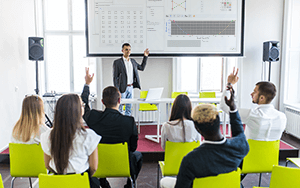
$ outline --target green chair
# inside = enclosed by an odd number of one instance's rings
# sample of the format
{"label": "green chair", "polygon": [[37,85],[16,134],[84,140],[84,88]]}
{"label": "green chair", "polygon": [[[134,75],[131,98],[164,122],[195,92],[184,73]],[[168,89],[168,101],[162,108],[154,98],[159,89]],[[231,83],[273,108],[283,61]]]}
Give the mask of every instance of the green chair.
{"label": "green chair", "polygon": [[279,146],[280,142],[279,140],[273,141],[264,141],[254,140],[248,139],[249,148],[250,148],[249,152],[243,160],[242,170],[241,174],[256,173],[260,173],[259,181],[259,185],[260,187],[262,173],[271,173],[274,165],[278,165],[279,157]]}
{"label": "green chair", "polygon": [[216,96],[215,92],[199,92],[199,98],[216,98]]}
{"label": "green chair", "polygon": [[[139,106],[138,122],[138,133],[140,133],[140,112],[153,111],[158,111],[158,109],[156,105],[154,104],[144,103],[140,103]],[[147,97],[147,95],[148,91],[140,91],[140,98],[142,99]]]}
{"label": "green chair", "polygon": [[98,144],[98,168],[96,172],[94,173],[93,177],[101,178],[114,177],[126,177],[130,178],[133,186],[133,181],[131,176],[130,174],[130,170],[129,155],[127,142],[124,143],[110,144],[101,144],[103,143]]}
{"label": "green chair", "polygon": [[286,163],[286,167],[289,161],[296,165],[299,169],[300,167],[300,158],[287,158]]}
{"label": "green chair", "polygon": [[159,170],[161,170],[162,176],[175,176],[178,174],[181,162],[184,156],[194,149],[200,146],[200,141],[188,142],[176,142],[166,141],[164,160],[165,161],[158,161],[157,181],[157,187],[159,187]]}
{"label": "green chair", "polygon": [[201,178],[195,178],[194,182],[193,183],[193,188],[240,188],[240,178],[241,172],[240,168],[237,168],[237,170],[228,173],[220,174],[216,176],[212,176]]}
{"label": "green chair", "polygon": [[39,188],[90,188],[90,184],[88,174],[86,171],[83,175],[81,174],[75,174],[63,175],[43,174],[39,174]]}
{"label": "green chair", "polygon": [[[299,188],[300,186],[300,169],[296,168],[292,168],[279,166],[274,166],[272,172],[271,177],[270,184],[269,188]],[[255,188],[259,188],[257,187],[252,187]]]}
{"label": "green chair", "polygon": [[1,174],[0,175],[0,188],[4,188],[4,187]]}
{"label": "green chair", "polygon": [[188,95],[188,92],[172,92],[171,97],[172,98],[176,98],[178,95],[183,94]]}
{"label": "green chair", "polygon": [[11,183],[11,187],[13,187],[14,181],[17,177],[27,177],[29,178],[30,186],[32,187],[31,177],[37,177],[41,173],[47,173],[47,169],[45,168],[44,157],[44,153],[42,149],[40,144],[25,144],[9,143],[10,161],[10,173],[13,178],[12,177]]}

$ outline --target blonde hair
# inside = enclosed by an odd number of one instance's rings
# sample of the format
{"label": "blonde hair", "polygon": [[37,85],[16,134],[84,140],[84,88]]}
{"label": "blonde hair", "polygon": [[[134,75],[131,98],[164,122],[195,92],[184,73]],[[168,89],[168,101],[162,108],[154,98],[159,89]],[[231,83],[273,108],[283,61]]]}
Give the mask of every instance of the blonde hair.
{"label": "blonde hair", "polygon": [[195,122],[199,124],[208,123],[212,122],[217,118],[218,112],[215,106],[211,104],[202,104],[195,107],[192,112],[192,118],[194,121]]}
{"label": "blonde hair", "polygon": [[13,129],[12,136],[17,140],[24,142],[28,142],[32,137],[32,136],[36,137],[39,132],[39,128],[41,124],[44,124],[44,107],[42,99],[38,96],[33,95],[31,96],[25,97],[22,104],[22,110],[21,115],[19,119],[15,125]]}

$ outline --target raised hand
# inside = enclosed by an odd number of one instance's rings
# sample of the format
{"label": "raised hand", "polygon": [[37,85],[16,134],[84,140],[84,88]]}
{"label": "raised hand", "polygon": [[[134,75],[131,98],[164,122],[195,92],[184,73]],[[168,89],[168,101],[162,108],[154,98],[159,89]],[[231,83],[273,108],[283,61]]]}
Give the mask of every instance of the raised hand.
{"label": "raised hand", "polygon": [[144,52],[144,56],[148,56],[149,54],[149,49],[147,48]]}
{"label": "raised hand", "polygon": [[86,74],[85,77],[85,81],[88,86],[92,81],[94,76],[94,72],[91,76],[89,73],[89,68],[87,67],[85,67]]}
{"label": "raised hand", "polygon": [[239,70],[238,67],[235,73],[235,68],[234,66],[233,71],[228,77],[227,82],[232,84],[233,85],[238,82],[239,78],[237,75]]}
{"label": "raised hand", "polygon": [[233,87],[231,86],[227,86],[227,90],[229,90],[231,95],[229,100],[228,100],[226,95],[225,97],[225,102],[229,107],[231,111],[233,111],[237,108],[236,107],[234,99],[234,92],[235,94]]}

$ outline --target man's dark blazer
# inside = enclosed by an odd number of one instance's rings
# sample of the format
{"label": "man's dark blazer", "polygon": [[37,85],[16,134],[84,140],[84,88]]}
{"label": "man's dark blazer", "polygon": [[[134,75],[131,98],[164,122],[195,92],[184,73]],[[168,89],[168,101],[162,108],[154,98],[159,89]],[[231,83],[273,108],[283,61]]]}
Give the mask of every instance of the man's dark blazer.
{"label": "man's dark blazer", "polygon": [[[121,93],[123,93],[126,91],[127,83],[127,76],[126,69],[123,58],[122,56],[121,58],[114,61],[113,64],[113,80],[114,86],[118,88]],[[141,89],[140,85],[140,81],[138,73],[138,69],[139,70],[143,71],[145,68],[148,56],[144,56],[141,65],[137,63],[134,59],[130,58],[131,62],[132,62],[133,72],[133,88],[137,88]]]}
{"label": "man's dark blazer", "polygon": [[88,126],[98,134],[102,136],[100,143],[116,143],[127,142],[128,144],[129,151],[133,152],[136,150],[137,146],[138,135],[136,126],[134,118],[130,116],[125,116],[121,114],[118,110],[107,108],[103,111],[91,110],[88,104],[88,98],[90,93],[89,90],[89,86],[85,86],[81,95],[82,100],[85,104],[85,111],[83,117]]}

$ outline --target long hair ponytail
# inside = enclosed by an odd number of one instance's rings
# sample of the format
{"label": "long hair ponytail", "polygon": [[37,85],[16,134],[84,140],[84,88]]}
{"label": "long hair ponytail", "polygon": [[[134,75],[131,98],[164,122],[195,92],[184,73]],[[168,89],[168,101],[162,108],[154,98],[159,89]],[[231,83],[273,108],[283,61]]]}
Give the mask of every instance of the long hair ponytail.
{"label": "long hair ponytail", "polygon": [[68,167],[70,154],[73,148],[73,141],[76,135],[76,132],[81,129],[85,129],[82,126],[82,104],[81,100],[78,95],[74,94],[67,94],[60,97],[56,104],[53,124],[53,128],[50,134],[51,152],[51,157],[53,158],[56,168],[58,174],[64,174],[66,168]]}
{"label": "long hair ponytail", "polygon": [[44,107],[42,99],[38,96],[37,95],[34,95],[30,96],[26,96],[23,101],[22,106],[22,110],[21,115],[19,119],[15,125],[13,129],[12,135],[15,139],[23,142],[27,142],[33,137],[37,136],[39,132],[40,125],[45,123],[44,122],[44,118],[45,116],[44,111]]}
{"label": "long hair ponytail", "polygon": [[179,120],[174,124],[173,124],[169,122],[169,124],[174,125],[176,125],[182,122],[183,128],[184,143],[185,141],[186,143],[185,128],[184,122],[183,120],[184,118],[190,120],[192,120],[191,115],[192,107],[191,102],[188,96],[184,94],[181,94],[177,96],[174,101],[173,104],[171,111],[171,115],[169,119],[169,121]]}

